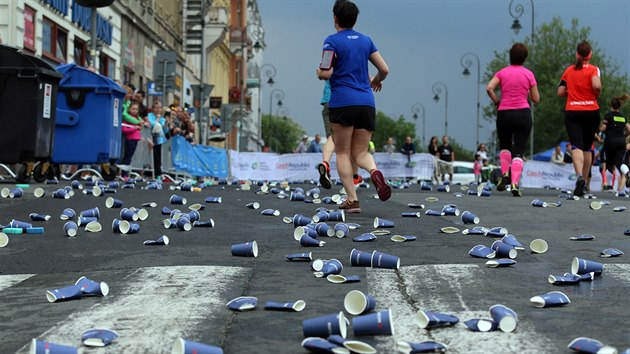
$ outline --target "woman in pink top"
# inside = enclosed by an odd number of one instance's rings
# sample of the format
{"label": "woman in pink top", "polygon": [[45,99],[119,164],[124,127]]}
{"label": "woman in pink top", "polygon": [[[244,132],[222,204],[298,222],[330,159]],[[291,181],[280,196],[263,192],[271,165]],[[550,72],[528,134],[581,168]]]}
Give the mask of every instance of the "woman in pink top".
{"label": "woman in pink top", "polygon": [[[537,83],[533,73],[527,69],[523,65],[528,55],[527,47],[521,43],[515,43],[510,50],[510,65],[497,72],[487,85],[486,92],[498,108],[496,125],[501,149],[500,158],[502,177],[497,186],[498,191],[504,191],[507,185],[511,183],[511,191],[514,196],[522,196],[522,192],[518,185],[523,168],[523,161],[522,157],[532,128],[532,120],[530,106],[528,98],[535,103],[539,103],[540,97],[537,87]],[[497,97],[495,90],[500,85],[501,98]]]}

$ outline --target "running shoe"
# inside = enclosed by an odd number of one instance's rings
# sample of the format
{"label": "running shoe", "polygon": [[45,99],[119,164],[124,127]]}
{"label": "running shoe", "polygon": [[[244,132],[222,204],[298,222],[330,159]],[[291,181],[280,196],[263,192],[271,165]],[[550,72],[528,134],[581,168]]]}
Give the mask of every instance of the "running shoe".
{"label": "running shoe", "polygon": [[319,181],[321,186],[326,189],[331,189],[332,185],[330,178],[330,168],[328,162],[324,161],[317,166],[317,169],[320,175]]}
{"label": "running shoe", "polygon": [[574,195],[580,197],[584,195],[585,190],[586,182],[582,176],[579,176],[577,180],[575,186],[574,192],[573,193]]}
{"label": "running shoe", "polygon": [[513,196],[516,197],[522,197],[522,191],[519,187],[519,186],[515,184],[511,184],[510,190]]}
{"label": "running shoe", "polygon": [[508,173],[507,173],[502,176],[497,185],[496,188],[497,191],[505,191],[507,186],[509,185],[511,181],[509,180],[511,179]]}
{"label": "running shoe", "polygon": [[361,213],[361,211],[360,204],[358,200],[354,201],[346,200],[337,209],[342,210],[346,213]]}
{"label": "running shoe", "polygon": [[388,200],[391,196],[391,188],[385,180],[383,175],[381,171],[377,169],[375,169],[370,172],[370,177],[372,182],[375,186],[380,200],[384,201]]}
{"label": "running shoe", "polygon": [[627,196],[627,194],[623,191],[619,191],[615,193],[616,197],[621,197],[626,198]]}
{"label": "running shoe", "polygon": [[362,176],[358,175],[357,175],[358,176],[357,178],[353,178],[354,185],[357,186],[361,184],[364,180]]}

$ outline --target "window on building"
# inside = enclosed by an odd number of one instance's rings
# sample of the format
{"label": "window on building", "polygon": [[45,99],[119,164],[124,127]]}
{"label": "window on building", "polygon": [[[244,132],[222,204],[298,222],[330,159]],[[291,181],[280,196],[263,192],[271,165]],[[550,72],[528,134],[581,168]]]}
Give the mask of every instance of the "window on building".
{"label": "window on building", "polygon": [[36,52],[35,43],[35,36],[36,30],[35,26],[36,22],[36,11],[32,8],[25,5],[24,10],[24,32],[23,47],[28,50],[32,52]]}
{"label": "window on building", "polygon": [[61,63],[66,62],[67,54],[67,50],[68,32],[64,29],[52,21],[44,17],[42,24],[42,54],[46,57],[56,62]]}
{"label": "window on building", "polygon": [[99,58],[99,72],[100,74],[111,78],[114,79],[115,73],[115,67],[116,63],[115,60],[105,54],[101,52]]}
{"label": "window on building", "polygon": [[74,62],[78,65],[85,67],[87,66],[87,42],[80,39],[81,38],[75,37],[74,42]]}
{"label": "window on building", "polygon": [[134,72],[128,69],[129,68],[124,68],[124,73],[123,82],[126,84],[128,84],[132,82]]}

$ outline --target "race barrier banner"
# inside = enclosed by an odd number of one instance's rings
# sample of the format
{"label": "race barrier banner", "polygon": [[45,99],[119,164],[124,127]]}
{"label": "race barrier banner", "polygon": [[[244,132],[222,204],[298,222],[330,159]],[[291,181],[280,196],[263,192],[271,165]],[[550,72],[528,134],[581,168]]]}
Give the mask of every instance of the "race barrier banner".
{"label": "race barrier banner", "polygon": [[[240,180],[318,180],[316,167],[321,161],[322,155],[318,153],[290,154],[279,155],[270,153],[253,153],[230,151],[231,175]],[[387,178],[399,178],[410,177],[430,180],[433,173],[433,161],[434,157],[429,154],[416,154],[411,157],[412,164],[408,166],[406,156],[401,154],[375,153],[374,157],[379,168]],[[331,164],[331,178],[338,179],[338,174],[336,168],[336,161],[334,155]],[[369,172],[360,169],[359,173],[364,177],[369,177]]]}
{"label": "race barrier banner", "polygon": [[[521,186],[527,188],[541,188],[548,186],[571,190],[575,188],[576,175],[572,164],[564,164],[562,165],[549,162],[533,161],[528,161],[524,164],[524,168],[521,179]],[[602,178],[598,167],[594,166],[591,171],[592,175],[590,186],[591,191],[601,191]]]}
{"label": "race barrier banner", "polygon": [[227,155],[225,150],[209,146],[199,145],[193,145],[180,136],[171,137],[172,145],[172,162],[175,170],[185,172],[195,176],[228,177],[228,168]]}

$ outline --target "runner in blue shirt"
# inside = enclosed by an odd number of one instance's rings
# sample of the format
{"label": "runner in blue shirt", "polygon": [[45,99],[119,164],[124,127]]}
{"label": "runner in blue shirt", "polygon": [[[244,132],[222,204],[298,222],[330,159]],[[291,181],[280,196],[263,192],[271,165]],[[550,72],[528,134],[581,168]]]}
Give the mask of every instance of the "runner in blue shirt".
{"label": "runner in blue shirt", "polygon": [[[389,73],[389,69],[370,37],[353,30],[360,10],[352,1],[337,1],[333,9],[335,27],[337,32],[324,40],[322,60],[317,72],[318,79],[330,80],[331,96],[329,107],[337,157],[337,168],[348,196],[346,202],[339,207],[349,213],[357,213],[361,211],[353,182],[352,159],[360,167],[370,172],[370,177],[376,188],[380,199],[384,201],[391,197],[391,188],[385,180],[382,173],[377,169],[374,159],[368,151],[368,146],[375,127],[375,104],[372,89],[376,92],[381,90],[383,81]],[[368,68],[368,60],[377,68],[378,73],[370,79]],[[317,167],[320,175],[326,173],[327,166],[321,164]]]}

